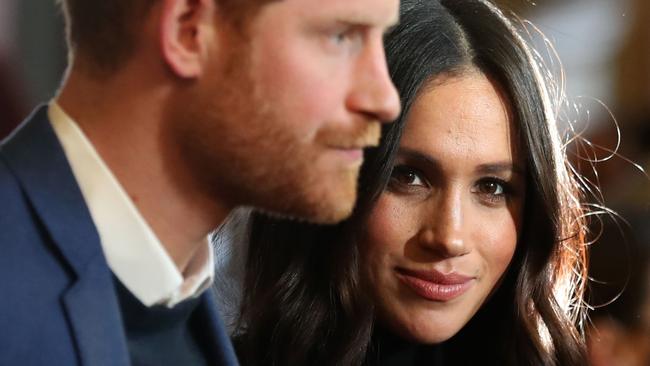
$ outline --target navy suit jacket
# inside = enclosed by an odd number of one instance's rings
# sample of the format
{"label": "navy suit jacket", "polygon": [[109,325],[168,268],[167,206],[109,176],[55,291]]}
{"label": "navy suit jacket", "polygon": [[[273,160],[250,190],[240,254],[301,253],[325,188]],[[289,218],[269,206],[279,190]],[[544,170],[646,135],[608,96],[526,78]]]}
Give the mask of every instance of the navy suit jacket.
{"label": "navy suit jacket", "polygon": [[[120,311],[111,272],[104,257],[97,232],[79,188],[60,144],[48,120],[46,107],[40,107],[7,139],[0,144],[0,365],[84,365],[93,366],[130,364]],[[201,338],[211,345],[209,357],[220,365],[237,365],[230,341],[219,318],[213,292],[207,291],[203,294],[199,310],[203,325]]]}

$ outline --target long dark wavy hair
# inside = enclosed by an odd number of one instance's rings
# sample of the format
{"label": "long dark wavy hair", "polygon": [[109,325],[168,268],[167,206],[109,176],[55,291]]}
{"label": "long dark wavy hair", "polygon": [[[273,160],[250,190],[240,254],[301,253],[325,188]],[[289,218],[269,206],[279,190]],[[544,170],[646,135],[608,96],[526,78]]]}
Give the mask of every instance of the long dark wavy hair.
{"label": "long dark wavy hair", "polygon": [[586,365],[583,337],[580,325],[584,311],[582,300],[585,283],[585,218],[578,187],[567,162],[565,149],[556,127],[559,110],[545,72],[522,36],[521,23],[507,17],[488,0],[402,0],[400,24],[386,36],[385,45],[390,73],[401,97],[404,112],[395,123],[384,126],[381,145],[367,152],[360,176],[358,204],[351,218],[338,225],[320,226],[256,214],[252,216],[250,246],[247,260],[243,301],[235,342],[244,365],[363,365],[368,356],[375,318],[372,302],[361,284],[356,236],[379,195],[383,192],[392,172],[393,160],[407,116],[422,89],[437,76],[459,74],[471,67],[478,69],[500,84],[508,95],[527,162],[527,189],[522,230],[512,262],[498,290],[464,328],[445,344],[445,358],[455,364],[542,365]]}

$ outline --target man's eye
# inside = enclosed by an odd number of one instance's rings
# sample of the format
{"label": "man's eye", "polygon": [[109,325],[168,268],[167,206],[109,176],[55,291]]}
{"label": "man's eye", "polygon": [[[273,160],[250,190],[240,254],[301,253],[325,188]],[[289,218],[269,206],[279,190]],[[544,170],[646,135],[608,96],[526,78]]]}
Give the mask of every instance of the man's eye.
{"label": "man's eye", "polygon": [[426,184],[420,173],[416,170],[405,166],[395,166],[391,175],[391,180],[403,186],[426,186]]}
{"label": "man's eye", "polygon": [[336,29],[328,33],[328,42],[333,45],[337,47],[343,47],[347,50],[353,51],[360,49],[363,45],[363,35],[361,31],[355,27],[345,27],[347,28]]}
{"label": "man's eye", "polygon": [[337,44],[342,44],[350,40],[351,35],[349,30],[344,30],[346,31],[340,31],[336,32],[331,35],[332,41]]}

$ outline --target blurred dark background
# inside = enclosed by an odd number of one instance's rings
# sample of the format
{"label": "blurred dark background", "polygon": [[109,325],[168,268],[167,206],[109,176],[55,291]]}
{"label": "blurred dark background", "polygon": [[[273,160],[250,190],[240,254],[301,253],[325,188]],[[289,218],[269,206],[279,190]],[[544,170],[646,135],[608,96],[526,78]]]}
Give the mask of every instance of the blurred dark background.
{"label": "blurred dark background", "polygon": [[62,17],[54,0],[1,0],[0,5],[0,116],[0,135],[4,135],[28,114],[31,109],[39,103],[47,102],[53,95],[58,86],[66,65],[66,55]]}
{"label": "blurred dark background", "polygon": [[[499,0],[499,5],[516,12],[523,19],[531,21],[530,36],[543,58],[552,59],[551,54],[557,51],[565,77],[565,87],[570,107],[559,128],[566,131],[572,126],[590,144],[574,144],[570,148],[575,164],[586,179],[594,183],[594,194],[589,196],[590,202],[607,207],[622,216],[618,221],[605,214],[591,218],[594,239],[598,239],[593,246],[591,305],[602,305],[619,296],[613,305],[600,307],[592,314],[593,324],[601,326],[597,332],[590,332],[590,341],[598,351],[593,354],[593,365],[650,365],[650,347],[637,346],[650,343],[650,275],[647,261],[650,244],[650,182],[645,172],[650,166],[650,21],[650,0]],[[38,103],[45,103],[55,95],[66,66],[66,55],[62,17],[54,0],[1,0],[0,8],[0,138],[6,136]],[[611,339],[622,340],[623,346],[611,346]],[[555,63],[556,80],[560,80],[560,65]],[[624,332],[613,336],[610,328]],[[594,164],[588,160],[606,160]]]}

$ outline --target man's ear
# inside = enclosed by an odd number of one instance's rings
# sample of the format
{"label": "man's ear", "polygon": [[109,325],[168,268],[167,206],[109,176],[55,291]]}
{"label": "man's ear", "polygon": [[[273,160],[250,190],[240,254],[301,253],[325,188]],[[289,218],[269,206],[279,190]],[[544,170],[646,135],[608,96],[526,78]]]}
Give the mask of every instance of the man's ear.
{"label": "man's ear", "polygon": [[215,42],[217,38],[214,33],[214,19],[215,7],[214,0],[163,0],[160,18],[160,30],[159,34],[160,48],[163,58],[173,73],[180,77],[189,79],[198,77],[202,74],[211,43]]}

